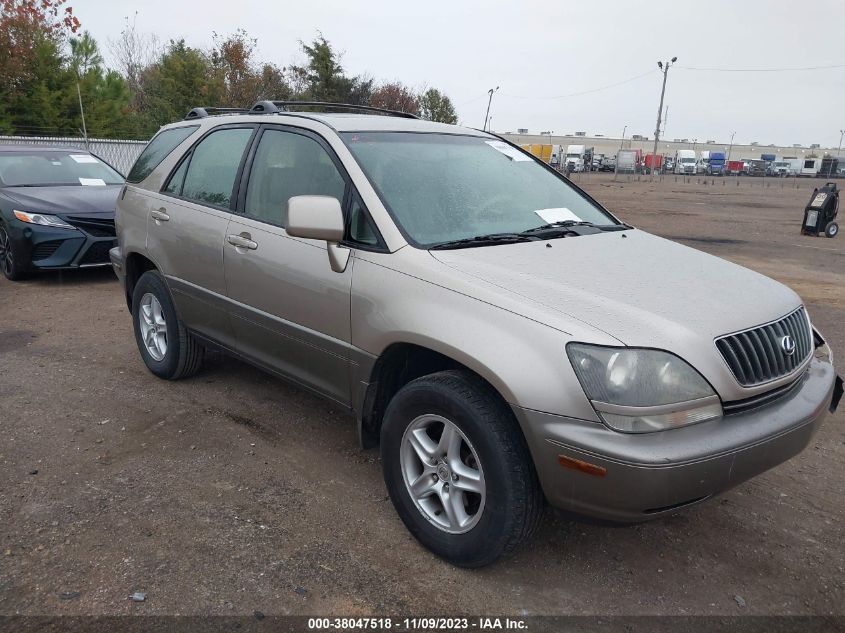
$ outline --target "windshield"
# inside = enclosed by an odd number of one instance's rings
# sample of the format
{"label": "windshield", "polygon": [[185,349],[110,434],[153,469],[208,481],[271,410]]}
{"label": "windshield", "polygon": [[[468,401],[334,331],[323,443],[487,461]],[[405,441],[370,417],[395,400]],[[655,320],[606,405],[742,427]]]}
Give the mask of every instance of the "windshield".
{"label": "windshield", "polygon": [[60,186],[64,185],[95,186],[122,184],[124,179],[118,172],[96,157],[82,150],[77,151],[11,152],[0,153],[0,186],[10,187],[19,186]]}
{"label": "windshield", "polygon": [[396,222],[414,244],[425,247],[444,242],[494,233],[516,233],[560,220],[582,220],[602,225],[617,224],[615,220],[558,176],[522,152],[502,141],[481,137],[425,133],[342,133],[345,142],[375,188]]}

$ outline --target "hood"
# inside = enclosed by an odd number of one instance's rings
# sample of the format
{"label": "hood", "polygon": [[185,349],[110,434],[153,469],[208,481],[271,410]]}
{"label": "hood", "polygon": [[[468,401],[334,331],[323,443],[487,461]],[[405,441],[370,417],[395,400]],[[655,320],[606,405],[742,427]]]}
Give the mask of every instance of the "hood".
{"label": "hood", "polygon": [[0,194],[10,198],[15,205],[20,207],[20,210],[62,215],[67,214],[79,215],[88,214],[108,214],[113,217],[117,201],[122,185],[90,186],[75,186],[33,187],[7,187],[0,189]]}
{"label": "hood", "polygon": [[578,320],[606,333],[627,345],[681,350],[693,343],[711,348],[716,337],[770,321],[783,316],[801,304],[800,298],[786,286],[748,269],[677,243],[637,230],[631,230],[543,241],[467,249],[431,251],[432,256],[447,266],[493,285],[545,310],[551,323],[559,323],[560,318]]}

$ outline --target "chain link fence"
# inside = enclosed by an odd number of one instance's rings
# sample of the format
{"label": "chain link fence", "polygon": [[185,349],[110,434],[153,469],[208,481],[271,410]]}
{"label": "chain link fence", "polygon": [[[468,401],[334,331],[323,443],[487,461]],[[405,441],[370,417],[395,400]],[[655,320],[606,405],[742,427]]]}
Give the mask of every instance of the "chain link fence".
{"label": "chain link fence", "polygon": [[124,175],[126,175],[146,145],[147,141],[91,138],[87,139],[77,137],[23,136],[0,136],[0,145],[42,146],[66,149],[87,149],[108,163]]}

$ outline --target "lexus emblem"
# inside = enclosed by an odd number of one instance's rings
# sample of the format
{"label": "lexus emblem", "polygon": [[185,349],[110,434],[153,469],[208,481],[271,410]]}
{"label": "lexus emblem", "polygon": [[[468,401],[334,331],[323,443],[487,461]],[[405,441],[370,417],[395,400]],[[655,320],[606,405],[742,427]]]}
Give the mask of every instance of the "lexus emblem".
{"label": "lexus emblem", "polygon": [[794,354],[796,349],[796,345],[795,341],[792,336],[787,335],[780,339],[780,345],[782,350],[786,356],[790,356]]}

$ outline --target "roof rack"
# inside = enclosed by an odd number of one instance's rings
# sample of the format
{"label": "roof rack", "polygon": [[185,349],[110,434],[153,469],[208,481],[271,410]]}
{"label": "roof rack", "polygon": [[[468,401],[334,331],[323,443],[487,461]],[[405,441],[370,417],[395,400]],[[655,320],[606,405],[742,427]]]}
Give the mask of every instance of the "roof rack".
{"label": "roof rack", "polygon": [[195,107],[190,110],[184,118],[186,120],[201,118],[203,118],[217,114],[245,114],[250,113],[250,109],[226,107]]}
{"label": "roof rack", "polygon": [[349,110],[367,112],[373,112],[390,116],[413,119],[419,119],[420,117],[414,114],[401,111],[362,105],[347,104],[331,102],[309,101],[259,101],[248,111],[253,114],[269,114],[283,112],[289,112],[291,107],[310,107],[327,109],[332,110]]}
{"label": "roof rack", "polygon": [[220,114],[272,114],[291,111],[291,108],[305,107],[329,110],[345,110],[369,112],[390,116],[413,119],[421,118],[414,114],[406,112],[370,106],[314,101],[275,101],[263,100],[258,102],[249,109],[228,107],[196,107],[191,109],[185,117],[185,120],[197,119]]}

